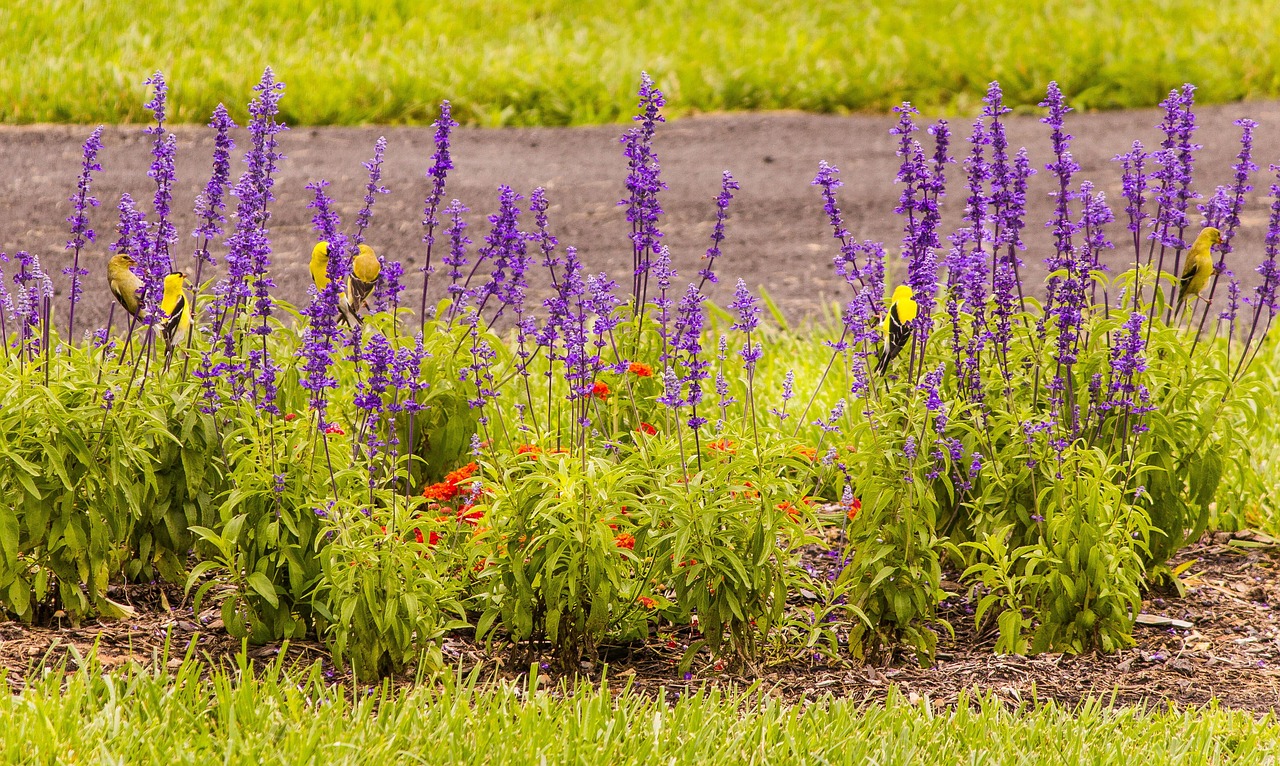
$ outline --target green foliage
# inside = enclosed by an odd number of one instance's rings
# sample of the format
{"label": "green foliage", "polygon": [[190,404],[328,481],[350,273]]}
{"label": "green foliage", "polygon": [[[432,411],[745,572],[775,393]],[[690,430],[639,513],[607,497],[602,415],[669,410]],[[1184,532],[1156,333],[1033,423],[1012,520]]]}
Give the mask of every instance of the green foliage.
{"label": "green foliage", "polygon": [[1172,88],[1195,81],[1202,103],[1280,95],[1280,56],[1273,43],[1278,26],[1270,3],[1258,0],[1219,4],[1170,0],[1135,9],[1121,0],[1087,3],[1046,2],[1031,11],[1011,0],[981,4],[861,2],[798,4],[767,0],[683,3],[676,15],[666,5],[633,0],[605,7],[580,0],[496,3],[479,0],[431,5],[363,0],[282,3],[216,1],[200,4],[145,5],[135,0],[18,0],[0,8],[0,25],[9,44],[0,55],[0,121],[11,123],[139,121],[146,117],[133,93],[160,61],[176,84],[171,114],[179,122],[202,123],[228,92],[245,92],[267,64],[302,97],[285,101],[283,117],[293,124],[430,123],[439,100],[450,98],[461,121],[485,125],[557,125],[619,122],[631,113],[628,84],[644,68],[666,85],[673,113],[794,108],[819,112],[886,111],[907,97],[920,108],[974,112],[988,82],[998,78],[1014,105],[1034,105],[1044,82],[1055,78],[1078,106],[1092,108],[1149,107]]}

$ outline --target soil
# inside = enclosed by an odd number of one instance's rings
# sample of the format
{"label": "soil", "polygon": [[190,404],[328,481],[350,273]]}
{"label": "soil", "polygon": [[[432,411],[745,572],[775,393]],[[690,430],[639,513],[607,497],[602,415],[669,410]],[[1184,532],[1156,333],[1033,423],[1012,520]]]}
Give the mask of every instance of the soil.
{"label": "soil", "polygon": [[[845,299],[830,262],[836,250],[817,190],[809,186],[821,159],[842,169],[841,205],[854,238],[885,241],[895,253],[902,222],[892,213],[899,192],[892,117],[767,113],[708,115],[683,119],[661,126],[655,143],[669,190],[662,194],[664,236],[683,275],[692,277],[708,244],[721,172],[730,169],[743,187],[732,204],[719,286],[711,295],[723,304],[737,277],[766,290],[792,318],[820,316],[832,302]],[[525,195],[539,184],[549,190],[551,226],[563,245],[577,246],[590,271],[609,271],[618,281],[630,268],[629,226],[617,202],[623,197],[627,166],[617,139],[625,125],[579,128],[457,129],[446,198],[457,197],[472,209],[468,234],[480,242],[487,227],[484,217],[496,208],[496,185],[506,182]],[[434,133],[428,127],[300,128],[285,133],[271,226],[278,295],[296,304],[304,302],[309,282],[304,263],[313,241],[306,183],[327,178],[348,225],[360,206],[367,175],[360,163],[370,158],[378,135],[389,138],[383,182],[392,192],[377,201],[368,239],[383,255],[404,260],[413,285],[424,254],[420,221]],[[0,127],[0,251],[32,250],[65,266],[66,221],[88,126]],[[1246,115],[1259,121],[1254,156],[1263,169],[1246,204],[1230,267],[1249,284],[1262,252],[1268,213],[1269,162],[1280,162],[1280,102],[1255,102],[1200,109],[1197,189],[1204,194],[1229,181],[1239,133],[1231,121]],[[109,126],[104,133],[103,168],[93,187],[102,204],[91,219],[100,236],[88,255],[90,295],[76,313],[79,328],[102,326],[109,300],[102,277],[121,192],[127,191],[147,210],[154,188],[147,176],[151,148],[140,126]],[[1158,147],[1160,112],[1142,111],[1071,114],[1072,150],[1082,169],[1076,180],[1092,179],[1108,196],[1117,216],[1124,217],[1118,165],[1110,160],[1140,138],[1148,147]],[[1033,284],[1039,284],[1050,233],[1040,225],[1053,215],[1047,131],[1035,115],[1013,115],[1007,128],[1012,146],[1027,146],[1037,173],[1030,186],[1026,259]],[[194,227],[193,200],[208,178],[212,136],[208,128],[180,125],[176,214],[180,232]],[[963,170],[958,164],[950,170],[951,194],[943,204],[948,227],[963,209]],[[964,154],[969,121],[954,119],[953,153]],[[185,235],[176,248],[178,268],[189,268],[193,240]],[[1131,261],[1132,248],[1111,255],[1112,270],[1120,271]],[[1119,223],[1110,232],[1121,243],[1127,234]]]}
{"label": "soil", "polygon": [[[912,700],[927,698],[935,705],[955,705],[962,695],[988,694],[1013,704],[1056,701],[1070,706],[1092,697],[1120,704],[1202,706],[1214,701],[1227,708],[1280,714],[1280,553],[1273,541],[1243,533],[1207,534],[1170,563],[1191,563],[1180,576],[1186,593],[1149,593],[1143,604],[1143,620],[1162,624],[1135,627],[1136,646],[1113,654],[1002,656],[993,653],[994,631],[975,632],[967,595],[956,585],[940,613],[955,628],[954,638],[943,633],[932,667],[923,667],[912,658],[873,664],[794,659],[768,666],[749,675],[727,672],[701,654],[687,678],[676,667],[693,636],[690,629],[658,629],[647,643],[603,648],[601,665],[584,663],[582,675],[597,681],[605,672],[616,688],[628,682],[638,691],[675,697],[709,685],[738,686],[758,681],[764,691],[797,703],[829,695],[870,702],[884,699],[892,685]],[[69,672],[95,649],[102,668],[109,671],[133,664],[176,667],[189,645],[209,664],[233,664],[242,645],[223,631],[215,607],[195,616],[180,589],[161,585],[138,585],[115,588],[110,597],[135,609],[137,614],[123,621],[101,621],[76,627],[56,624],[35,627],[0,621],[0,665],[15,690],[54,667]],[[487,652],[462,633],[445,639],[444,656],[467,672],[480,665],[482,679],[521,680],[530,664]],[[332,667],[323,646],[310,640],[248,648],[249,661],[261,664],[283,657],[286,665],[323,662],[326,676],[339,683],[351,680]],[[816,548],[808,552],[809,563],[816,568],[831,560]],[[543,684],[556,682],[549,665],[542,665]],[[413,683],[412,668],[395,683]]]}

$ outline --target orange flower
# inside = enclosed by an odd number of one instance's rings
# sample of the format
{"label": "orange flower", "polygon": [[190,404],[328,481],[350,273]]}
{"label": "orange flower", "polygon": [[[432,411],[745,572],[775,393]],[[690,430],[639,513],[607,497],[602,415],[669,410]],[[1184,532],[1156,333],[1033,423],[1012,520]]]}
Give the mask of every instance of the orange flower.
{"label": "orange flower", "polygon": [[706,447],[712,451],[717,451],[732,454],[736,453],[736,448],[735,443],[731,440],[726,438],[709,442]]}
{"label": "orange flower", "polygon": [[604,381],[596,381],[592,388],[591,394],[603,402],[610,395],[611,391],[608,386]]}
{"label": "orange flower", "polygon": [[652,598],[645,596],[640,596],[637,600],[642,607],[646,609],[654,609],[656,606],[656,601]]}
{"label": "orange flower", "polygon": [[847,513],[847,517],[849,520],[853,520],[861,509],[862,507],[861,499],[854,497],[849,504],[849,509]]}
{"label": "orange flower", "polygon": [[614,537],[614,542],[617,547],[626,549],[633,550],[636,542],[634,536],[628,533],[620,533]]}
{"label": "orange flower", "polygon": [[638,377],[645,378],[652,377],[653,371],[650,365],[637,362],[631,362],[628,367],[628,371]]}
{"label": "orange flower", "polygon": [[776,508],[786,513],[786,514],[793,522],[799,522],[801,517],[801,513],[799,509],[789,501],[777,504]]}
{"label": "orange flower", "polygon": [[423,496],[430,500],[443,501],[447,501],[452,499],[458,495],[458,487],[454,484],[447,481],[443,481],[428,486],[424,489]]}
{"label": "orange flower", "polygon": [[637,428],[636,430],[650,436],[656,435],[657,431],[656,427],[647,422],[642,422]]}
{"label": "orange flower", "polygon": [[467,479],[471,478],[478,471],[478,465],[473,461],[447,474],[444,479],[444,482],[455,485],[459,484]]}
{"label": "orange flower", "polygon": [[539,446],[531,444],[521,444],[516,449],[515,453],[518,455],[526,454],[537,455],[543,451]]}
{"label": "orange flower", "polygon": [[812,447],[800,446],[795,447],[795,453],[807,459],[812,462],[817,459],[817,449]]}

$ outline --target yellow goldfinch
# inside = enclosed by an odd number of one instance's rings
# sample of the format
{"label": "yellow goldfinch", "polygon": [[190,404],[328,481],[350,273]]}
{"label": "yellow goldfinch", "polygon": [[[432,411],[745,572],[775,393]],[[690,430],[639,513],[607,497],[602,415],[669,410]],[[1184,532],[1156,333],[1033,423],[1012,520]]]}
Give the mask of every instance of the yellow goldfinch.
{"label": "yellow goldfinch", "polygon": [[[313,249],[309,267],[313,281],[318,291],[322,291],[330,284],[327,274],[329,258],[329,243],[321,240]],[[345,323],[352,328],[362,325],[362,321],[354,309],[351,299],[351,279],[349,275],[338,295],[338,307]]]}
{"label": "yellow goldfinch", "polygon": [[139,297],[142,287],[141,279],[130,270],[135,262],[133,258],[126,254],[117,254],[110,259],[107,266],[107,278],[109,289],[117,300],[130,315],[137,317],[140,309],[140,301]]}
{"label": "yellow goldfinch", "polygon": [[353,312],[357,312],[364,307],[379,278],[381,266],[378,258],[372,248],[365,244],[360,244],[356,255],[352,262],[351,289],[351,304]]}
{"label": "yellow goldfinch", "polygon": [[1222,241],[1222,234],[1217,228],[1207,227],[1200,232],[1189,251],[1186,263],[1182,272],[1176,304],[1175,314],[1180,313],[1184,302],[1190,297],[1197,296],[1207,285],[1215,271],[1212,256],[1212,247]]}
{"label": "yellow goldfinch", "polygon": [[918,306],[913,297],[913,290],[908,285],[899,285],[894,291],[883,327],[883,331],[886,335],[886,343],[876,370],[876,375],[882,375],[892,361],[902,350],[910,338],[912,330],[909,324],[917,317]]}
{"label": "yellow goldfinch", "polygon": [[169,368],[175,348],[185,341],[190,330],[192,322],[191,306],[185,290],[185,274],[181,272],[172,272],[164,278],[163,295],[160,305],[161,317],[161,331],[165,346],[165,370]]}

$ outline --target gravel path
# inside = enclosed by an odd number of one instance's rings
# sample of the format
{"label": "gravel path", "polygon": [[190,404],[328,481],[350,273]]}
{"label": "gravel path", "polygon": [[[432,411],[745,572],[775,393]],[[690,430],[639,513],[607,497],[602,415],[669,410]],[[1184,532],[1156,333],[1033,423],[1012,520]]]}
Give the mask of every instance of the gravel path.
{"label": "gravel path", "polygon": [[[683,119],[660,127],[657,146],[669,190],[662,195],[664,233],[683,275],[692,276],[707,245],[722,170],[731,170],[743,186],[732,206],[717,298],[723,301],[735,277],[765,288],[792,317],[814,316],[843,295],[830,263],[835,250],[817,191],[809,185],[823,158],[842,169],[841,203],[855,237],[883,240],[895,251],[901,222],[892,214],[899,188],[893,183],[897,165],[888,117],[772,113],[715,115]],[[629,227],[619,206],[627,166],[617,139],[624,126],[562,129],[458,129],[454,140],[455,165],[446,194],[472,207],[470,235],[480,241],[486,228],[483,218],[496,207],[496,185],[507,182],[526,195],[536,185],[546,186],[552,203],[551,225],[563,244],[577,245],[589,268],[622,277],[630,266]],[[362,166],[379,134],[390,140],[383,180],[393,193],[379,199],[368,240],[384,254],[404,260],[408,271],[421,263],[421,210],[433,137],[430,128],[296,128],[283,136],[284,160],[272,222],[278,294],[294,303],[306,300],[305,256],[313,242],[305,183],[327,178],[348,223],[359,206],[366,178]],[[0,251],[35,250],[63,265],[62,248],[82,143],[89,129],[82,126],[0,127]],[[1260,258],[1267,219],[1268,164],[1280,161],[1280,102],[1258,102],[1201,109],[1197,185],[1203,193],[1228,180],[1239,137],[1231,121],[1245,115],[1260,121],[1254,155],[1263,169],[1245,212],[1233,269],[1247,281]],[[78,312],[91,326],[103,322],[108,299],[103,280],[107,244],[114,239],[115,206],[124,190],[149,207],[152,189],[146,174],[151,155],[140,126],[108,127],[95,191],[102,202],[92,220],[101,237],[89,257],[91,296]],[[1151,147],[1159,142],[1157,110],[1070,115],[1081,179],[1092,179],[1123,217],[1118,165],[1108,161],[1138,138]],[[180,127],[179,186],[175,207],[182,230],[191,231],[193,198],[208,176],[212,137],[208,128]],[[1037,281],[1049,237],[1040,224],[1051,216],[1050,179],[1043,171],[1031,181],[1027,260]],[[1047,131],[1033,114],[1012,117],[1008,133],[1013,146],[1027,145],[1036,168],[1048,161]],[[949,224],[960,214],[963,178],[957,164],[944,210]],[[954,120],[954,151],[964,152],[969,121]],[[189,266],[192,241],[183,235],[178,267]],[[1119,252],[1111,263],[1123,268],[1129,253]],[[1124,239],[1123,226],[1115,225],[1111,236]]]}

